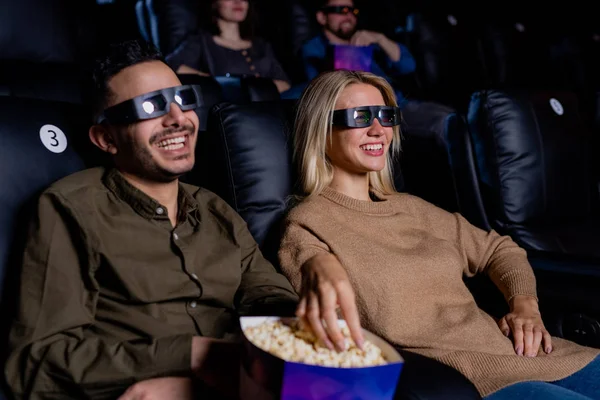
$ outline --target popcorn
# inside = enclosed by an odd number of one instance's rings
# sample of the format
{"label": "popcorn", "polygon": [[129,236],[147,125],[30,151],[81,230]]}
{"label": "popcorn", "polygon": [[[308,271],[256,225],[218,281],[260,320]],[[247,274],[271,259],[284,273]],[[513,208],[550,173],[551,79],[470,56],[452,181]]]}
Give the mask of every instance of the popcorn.
{"label": "popcorn", "polygon": [[244,332],[247,338],[256,346],[286,361],[330,367],[350,368],[383,365],[387,363],[382,353],[381,349],[368,340],[364,342],[364,350],[360,350],[351,338],[348,326],[343,326],[341,330],[344,337],[346,350],[341,352],[330,350],[321,344],[312,333],[300,328],[298,321],[289,325],[279,320],[263,322],[262,324],[245,328]]}

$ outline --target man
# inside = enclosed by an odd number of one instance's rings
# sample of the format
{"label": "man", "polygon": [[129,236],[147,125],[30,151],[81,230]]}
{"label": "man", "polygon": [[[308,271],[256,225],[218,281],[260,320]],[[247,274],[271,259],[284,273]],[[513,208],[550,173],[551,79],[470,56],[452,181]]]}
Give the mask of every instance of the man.
{"label": "man", "polygon": [[303,45],[301,53],[307,78],[311,80],[321,72],[333,69],[333,63],[331,59],[332,46],[340,45],[365,47],[370,46],[374,47],[373,59],[370,66],[370,72],[390,80],[395,77],[414,72],[416,67],[415,61],[407,47],[388,38],[384,34],[365,30],[357,30],[358,17],[358,9],[354,7],[353,0],[323,0],[321,5],[316,14],[317,21],[322,28],[321,33]]}
{"label": "man", "polygon": [[239,349],[237,316],[253,314],[293,314],[298,298],[289,284],[262,256],[242,219],[220,198],[205,190],[178,182],[178,177],[192,169],[199,121],[194,111],[200,97],[195,87],[182,87],[177,75],[162,60],[161,55],[147,43],[129,41],[111,47],[109,54],[98,62],[94,74],[97,123],[90,128],[89,137],[96,146],[113,157],[114,167],[89,169],[56,182],[41,195],[24,253],[18,315],[11,331],[6,377],[16,398],[102,398],[143,399],[189,398],[197,385],[219,389],[220,394],[235,396]]}

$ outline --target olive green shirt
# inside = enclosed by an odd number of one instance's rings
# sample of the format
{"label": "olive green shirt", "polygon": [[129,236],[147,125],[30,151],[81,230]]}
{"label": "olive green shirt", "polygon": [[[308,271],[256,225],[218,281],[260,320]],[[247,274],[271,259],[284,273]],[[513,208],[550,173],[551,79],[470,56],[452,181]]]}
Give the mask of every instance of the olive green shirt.
{"label": "olive green shirt", "polygon": [[242,218],[221,199],[207,190],[179,183],[177,226],[173,228],[165,207],[128,183],[116,169],[94,168],[74,174],[54,184],[41,195],[24,252],[18,314],[10,333],[10,354],[6,367],[7,381],[17,398],[114,398],[135,382],[160,376],[186,375],[190,373],[191,339],[195,335],[223,338],[239,334],[238,315],[288,313],[295,307],[297,297],[290,284],[262,255]]}

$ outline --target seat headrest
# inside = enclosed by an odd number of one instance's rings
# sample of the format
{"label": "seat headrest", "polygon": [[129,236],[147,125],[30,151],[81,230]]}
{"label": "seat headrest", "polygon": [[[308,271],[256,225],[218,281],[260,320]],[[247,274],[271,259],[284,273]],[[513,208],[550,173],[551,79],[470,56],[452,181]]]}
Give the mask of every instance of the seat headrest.
{"label": "seat headrest", "polygon": [[482,195],[485,203],[495,205],[496,209],[487,211],[490,218],[499,224],[541,224],[556,223],[588,217],[595,207],[590,150],[591,135],[580,115],[576,95],[567,92],[486,91],[473,95],[468,114],[468,122],[478,163]]}
{"label": "seat headrest", "polygon": [[12,60],[0,62],[0,88],[5,88],[4,95],[10,95],[18,97],[83,104],[83,93],[81,89],[83,83],[81,71],[75,63],[42,63]]}
{"label": "seat headrest", "polygon": [[277,228],[279,220],[286,210],[286,202],[292,190],[293,176],[291,161],[291,150],[288,145],[289,123],[286,118],[287,113],[282,102],[269,103],[268,102],[237,105],[225,103],[213,107],[209,116],[208,131],[199,137],[195,169],[185,178],[188,182],[202,186],[214,192],[230,204],[242,217],[247,223],[250,231],[265,254],[274,263],[276,259],[276,245],[271,239],[277,236],[274,232]]}

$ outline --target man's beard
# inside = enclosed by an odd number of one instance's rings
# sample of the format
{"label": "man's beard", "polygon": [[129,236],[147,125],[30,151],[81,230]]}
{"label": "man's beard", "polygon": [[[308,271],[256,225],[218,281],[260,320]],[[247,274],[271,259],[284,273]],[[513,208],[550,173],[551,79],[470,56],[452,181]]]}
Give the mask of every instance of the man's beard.
{"label": "man's beard", "polygon": [[355,25],[352,29],[348,30],[344,30],[341,26],[338,30],[334,32],[333,33],[338,37],[343,40],[350,40],[357,30]]}

